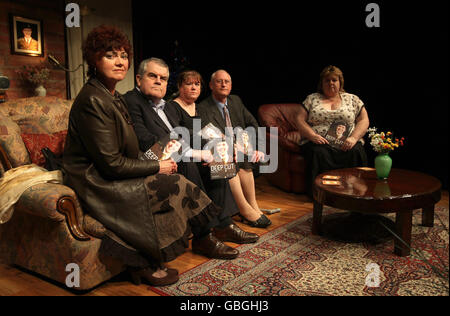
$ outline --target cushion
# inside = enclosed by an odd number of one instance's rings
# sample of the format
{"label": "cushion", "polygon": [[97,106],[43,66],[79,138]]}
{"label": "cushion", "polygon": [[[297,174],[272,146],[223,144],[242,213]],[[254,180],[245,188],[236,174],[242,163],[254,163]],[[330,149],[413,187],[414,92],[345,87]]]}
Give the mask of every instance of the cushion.
{"label": "cushion", "polygon": [[17,167],[21,165],[30,164],[31,162],[26,148],[20,136],[21,131],[19,126],[11,119],[0,114],[0,144],[5,151],[10,162],[13,167]]}
{"label": "cushion", "polygon": [[39,166],[44,167],[45,165],[45,158],[41,151],[45,147],[49,148],[55,155],[62,155],[64,148],[65,139],[67,134],[67,129],[53,134],[21,134],[22,139],[28,151],[30,156],[31,162]]}

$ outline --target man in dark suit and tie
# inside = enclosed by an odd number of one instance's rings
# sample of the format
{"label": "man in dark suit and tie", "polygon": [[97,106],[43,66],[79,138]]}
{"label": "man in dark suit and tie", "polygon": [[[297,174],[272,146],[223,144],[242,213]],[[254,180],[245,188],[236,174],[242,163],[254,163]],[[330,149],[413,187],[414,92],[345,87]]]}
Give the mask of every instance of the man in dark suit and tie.
{"label": "man in dark suit and tie", "polygon": [[[166,93],[169,76],[169,68],[163,60],[156,58],[151,58],[141,62],[136,76],[137,87],[124,95],[139,141],[141,150],[145,152],[155,143],[168,138],[173,129],[179,126],[181,119],[175,109],[166,105],[163,99]],[[209,226],[214,232],[201,239],[193,239],[192,248],[193,252],[205,255],[211,258],[225,258],[230,259],[237,256],[238,251],[224,244],[223,241],[231,241],[237,243],[249,243],[258,241],[258,235],[242,231],[238,226],[234,224],[227,209],[224,209],[217,219],[211,221]],[[196,164],[192,162],[186,162],[181,165],[182,174],[189,180],[197,184],[204,189]],[[189,149],[184,155],[208,161],[212,161],[211,151]]]}
{"label": "man in dark suit and tie", "polygon": [[[235,95],[231,95],[232,84],[231,77],[225,70],[218,70],[211,76],[210,87],[212,94],[198,105],[198,113],[202,119],[210,122],[220,129],[224,134],[227,127],[232,129],[238,127],[244,130],[249,127],[253,127],[257,133],[258,127],[258,123],[252,114],[248,111],[239,97]],[[261,211],[256,200],[255,186],[253,174],[253,162],[257,162],[264,159],[264,153],[255,150],[249,161],[239,163],[239,170],[238,175],[229,181],[232,193],[239,208],[242,220],[252,226],[265,228],[272,223]]]}
{"label": "man in dark suit and tie", "polygon": [[32,37],[32,30],[31,25],[27,24],[22,30],[22,32],[24,36],[20,38],[17,40],[17,44],[19,49],[30,50],[37,51],[39,50],[38,46],[38,42]]}

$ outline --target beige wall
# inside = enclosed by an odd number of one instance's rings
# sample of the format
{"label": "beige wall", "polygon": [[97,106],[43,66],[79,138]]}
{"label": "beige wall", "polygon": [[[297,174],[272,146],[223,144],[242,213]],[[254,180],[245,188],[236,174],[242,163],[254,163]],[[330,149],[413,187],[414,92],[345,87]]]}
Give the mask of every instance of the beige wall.
{"label": "beige wall", "polygon": [[[83,9],[82,11],[81,28],[67,28],[68,52],[69,68],[74,69],[82,63],[81,42],[81,33],[85,39],[90,30],[102,24],[114,25],[121,29],[128,37],[133,45],[132,22],[132,11],[131,0],[115,1],[113,6],[111,0],[80,0],[78,1],[66,1],[78,3],[81,9],[86,5],[89,9],[89,13],[83,16]],[[80,90],[83,84],[83,72],[81,69],[71,74],[70,82],[71,88],[71,97],[74,98]],[[120,93],[124,93],[134,88],[134,67],[130,64],[130,69],[125,79],[117,85],[117,89]],[[85,65],[85,71],[87,74],[87,65]]]}

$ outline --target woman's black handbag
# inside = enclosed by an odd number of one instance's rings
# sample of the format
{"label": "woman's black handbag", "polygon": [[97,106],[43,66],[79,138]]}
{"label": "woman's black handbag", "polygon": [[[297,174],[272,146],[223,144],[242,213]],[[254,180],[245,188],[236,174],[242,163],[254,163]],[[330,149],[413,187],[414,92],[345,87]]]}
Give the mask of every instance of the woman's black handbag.
{"label": "woman's black handbag", "polygon": [[48,147],[46,147],[41,149],[41,151],[45,158],[45,168],[50,171],[59,170],[63,170],[63,162],[62,155],[59,157],[54,154]]}

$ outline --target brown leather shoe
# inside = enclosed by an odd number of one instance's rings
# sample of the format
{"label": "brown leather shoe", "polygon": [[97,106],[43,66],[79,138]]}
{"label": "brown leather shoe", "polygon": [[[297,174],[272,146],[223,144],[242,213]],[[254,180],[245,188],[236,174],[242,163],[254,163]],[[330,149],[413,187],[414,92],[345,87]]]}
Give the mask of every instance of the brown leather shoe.
{"label": "brown leather shoe", "polygon": [[192,251],[198,254],[203,255],[209,258],[220,259],[235,259],[239,255],[239,251],[225,244],[221,241],[216,238],[211,232],[205,238],[199,239],[194,238],[192,241]]}
{"label": "brown leather shoe", "polygon": [[234,224],[230,224],[230,225],[223,229],[216,227],[213,232],[215,237],[223,242],[227,241],[235,243],[242,244],[254,243],[259,240],[259,236],[256,234],[244,231],[238,226]]}

